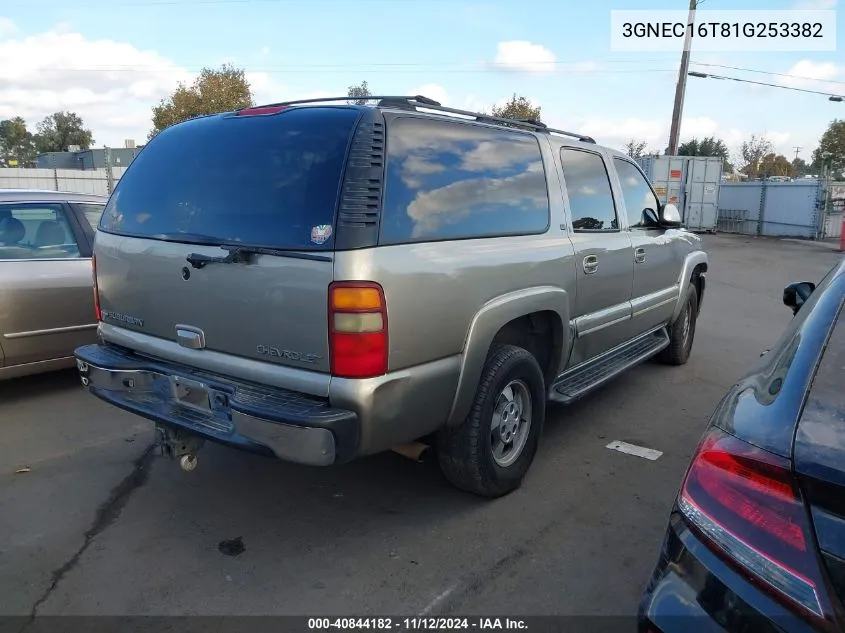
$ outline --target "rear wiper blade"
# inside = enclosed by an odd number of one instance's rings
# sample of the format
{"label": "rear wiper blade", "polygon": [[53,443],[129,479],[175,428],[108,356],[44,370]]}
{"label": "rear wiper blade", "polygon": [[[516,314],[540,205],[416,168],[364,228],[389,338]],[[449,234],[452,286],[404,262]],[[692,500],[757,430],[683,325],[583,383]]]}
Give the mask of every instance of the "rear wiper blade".
{"label": "rear wiper blade", "polygon": [[216,263],[226,264],[235,263],[248,263],[252,255],[259,254],[328,262],[332,261],[331,256],[311,253],[291,251],[266,247],[224,244],[219,247],[230,252],[226,255],[217,257],[196,253],[189,254],[186,259],[194,268],[200,269],[209,264]]}
{"label": "rear wiper blade", "polygon": [[220,239],[209,235],[194,233],[184,233],[178,232],[176,233],[164,233],[151,236],[153,239],[157,239],[165,241],[179,242],[191,244],[197,244],[215,246],[220,246]]}

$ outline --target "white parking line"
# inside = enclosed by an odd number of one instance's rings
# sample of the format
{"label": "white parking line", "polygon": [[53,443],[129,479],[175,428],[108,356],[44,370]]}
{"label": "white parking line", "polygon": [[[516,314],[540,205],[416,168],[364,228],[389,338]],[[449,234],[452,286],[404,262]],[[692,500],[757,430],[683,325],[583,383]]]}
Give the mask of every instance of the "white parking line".
{"label": "white parking line", "polygon": [[646,459],[653,461],[658,459],[663,453],[657,450],[639,446],[625,442],[619,441],[613,441],[606,446],[606,448]]}
{"label": "white parking line", "polygon": [[420,612],[419,616],[425,616],[437,607],[448,598],[453,591],[458,587],[458,584],[456,583],[445,590],[436,597]]}

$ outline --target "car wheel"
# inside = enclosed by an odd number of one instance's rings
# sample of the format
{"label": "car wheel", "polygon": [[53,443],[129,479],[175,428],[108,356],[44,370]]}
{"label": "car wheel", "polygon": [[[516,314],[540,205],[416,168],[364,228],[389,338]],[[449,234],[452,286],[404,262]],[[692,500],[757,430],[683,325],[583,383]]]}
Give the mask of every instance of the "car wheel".
{"label": "car wheel", "polygon": [[509,345],[498,345],[488,354],[471,411],[461,424],[445,427],[438,434],[438,457],[441,468],[447,479],[458,488],[485,497],[498,497],[508,494],[520,486],[535,456],[545,417],[545,389],[543,373],[535,357],[523,348]]}
{"label": "car wheel", "polygon": [[658,359],[665,364],[676,365],[682,365],[688,362],[694,338],[698,313],[698,300],[697,291],[694,284],[690,284],[685,304],[676,320],[671,324],[668,331],[670,342],[668,346],[658,355]]}

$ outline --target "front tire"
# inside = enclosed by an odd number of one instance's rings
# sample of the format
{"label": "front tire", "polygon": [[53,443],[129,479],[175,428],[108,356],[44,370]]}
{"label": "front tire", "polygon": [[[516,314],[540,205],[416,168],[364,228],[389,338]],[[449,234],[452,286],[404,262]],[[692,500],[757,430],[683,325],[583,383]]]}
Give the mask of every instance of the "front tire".
{"label": "front tire", "polygon": [[698,313],[698,297],[696,288],[694,284],[690,284],[685,304],[677,318],[670,326],[668,331],[670,340],[669,346],[660,352],[658,359],[663,363],[676,366],[685,364],[689,358],[694,338]]}
{"label": "front tire", "polygon": [[545,387],[543,374],[535,357],[523,348],[510,345],[496,345],[488,354],[471,411],[461,424],[443,428],[438,434],[438,457],[441,469],[448,480],[458,488],[488,498],[501,497],[519,488],[536,454],[545,417]]}

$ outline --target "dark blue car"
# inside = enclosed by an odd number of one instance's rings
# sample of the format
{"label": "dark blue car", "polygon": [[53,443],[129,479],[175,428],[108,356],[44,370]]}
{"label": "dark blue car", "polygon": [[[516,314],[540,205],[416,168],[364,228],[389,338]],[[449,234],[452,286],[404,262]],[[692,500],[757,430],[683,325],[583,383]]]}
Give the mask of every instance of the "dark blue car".
{"label": "dark blue car", "polygon": [[717,631],[764,633],[771,631],[839,631],[845,629],[845,389],[845,322],[840,319],[845,299],[845,259],[815,287],[811,282],[792,283],[784,289],[784,303],[794,310],[794,319],[774,348],[764,354],[720,402],[693,457],[676,500],[658,562],[639,608],[640,633],[691,633]]}

